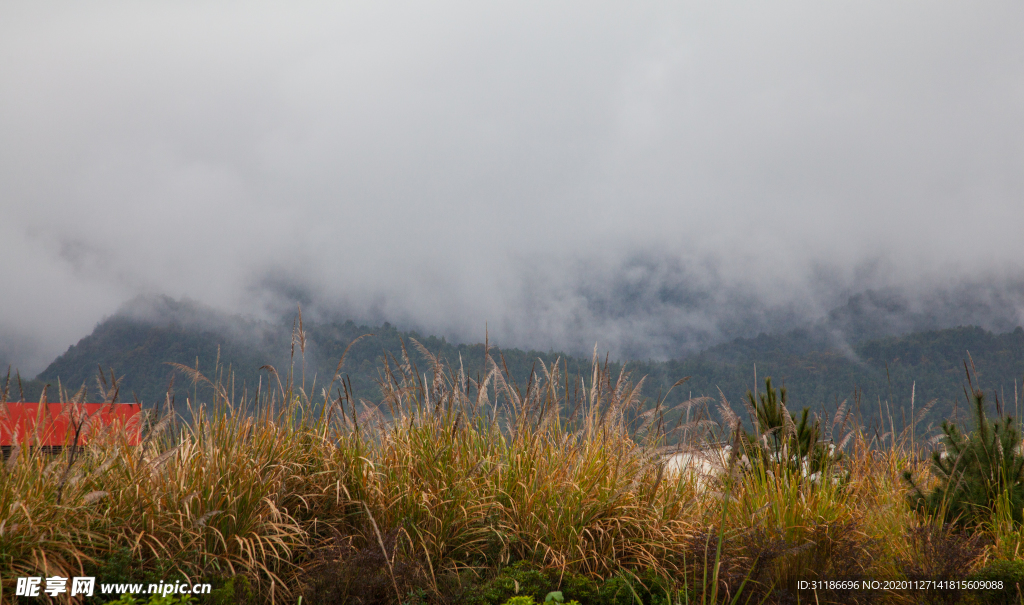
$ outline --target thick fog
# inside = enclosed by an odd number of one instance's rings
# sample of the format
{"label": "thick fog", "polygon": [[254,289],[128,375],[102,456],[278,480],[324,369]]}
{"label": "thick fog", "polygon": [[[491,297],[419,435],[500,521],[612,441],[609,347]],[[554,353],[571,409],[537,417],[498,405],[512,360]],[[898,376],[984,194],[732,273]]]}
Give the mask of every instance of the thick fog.
{"label": "thick fog", "polygon": [[824,321],[843,327],[842,309],[862,305],[893,330],[976,322],[1000,330],[1024,319],[1024,3],[856,2],[838,3],[351,2],[275,7],[260,3],[4,3],[0,8],[0,230],[6,255],[0,269],[0,359],[33,374],[126,302],[141,294],[188,298],[225,312],[264,318],[302,308],[317,316],[384,321],[462,340],[494,339],[507,345],[575,350],[606,349],[617,355],[669,358],[727,338]]}

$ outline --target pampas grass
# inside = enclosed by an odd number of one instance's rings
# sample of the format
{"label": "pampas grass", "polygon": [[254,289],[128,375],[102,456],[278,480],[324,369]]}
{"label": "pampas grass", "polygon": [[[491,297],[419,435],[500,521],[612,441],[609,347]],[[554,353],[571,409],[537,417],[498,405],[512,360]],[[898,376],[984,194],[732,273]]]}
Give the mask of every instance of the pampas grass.
{"label": "pampas grass", "polygon": [[[213,380],[184,365],[176,369],[193,383],[185,419],[173,416],[170,394],[161,414],[150,418],[140,447],[113,432],[52,459],[24,446],[13,452],[0,473],[0,598],[10,601],[18,575],[81,575],[114,552],[127,549],[142,567],[162,560],[191,582],[245,575],[263,602],[295,603],[299,596],[361,590],[354,582],[376,583],[363,592],[396,604],[418,589],[430,602],[446,602],[516,561],[598,579],[651,572],[675,582],[681,596],[703,602],[773,602],[803,579],[900,579],[910,561],[921,559],[910,536],[924,521],[909,509],[900,475],[906,467],[925,475],[914,432],[888,436],[885,443],[858,427],[837,445],[847,454],[816,481],[759,458],[744,468],[734,463],[708,485],[666,469],[667,452],[736,439],[737,421],[715,422],[705,397],[673,407],[640,399],[641,384],[624,371],[613,376],[596,356],[589,376],[569,376],[561,365],[540,366],[526,386],[512,383],[500,357],[486,352],[486,373],[475,378],[412,341],[429,366],[417,369],[407,352],[381,360],[381,401],[359,399],[343,375],[344,356],[327,385],[266,366],[266,382],[235,397],[229,374],[218,366]],[[997,540],[986,556],[1020,556],[1020,530],[997,520],[991,529]],[[810,602],[858,602],[869,594],[817,592]],[[891,592],[872,596],[876,601],[913,603],[914,595]],[[832,424],[846,424],[850,409],[842,406]],[[293,344],[306,348],[299,319]],[[113,374],[103,389],[117,393]],[[366,568],[362,577],[343,571]]]}

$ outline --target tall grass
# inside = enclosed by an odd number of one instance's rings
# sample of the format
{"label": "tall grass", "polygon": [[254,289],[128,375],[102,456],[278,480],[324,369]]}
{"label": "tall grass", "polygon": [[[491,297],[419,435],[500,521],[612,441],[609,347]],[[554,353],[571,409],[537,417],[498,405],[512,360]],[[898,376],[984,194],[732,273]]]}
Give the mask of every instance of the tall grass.
{"label": "tall grass", "polygon": [[[910,536],[925,522],[908,507],[900,473],[920,460],[912,431],[888,436],[887,446],[859,427],[839,447],[846,453],[813,480],[784,463],[751,456],[744,467],[737,456],[721,479],[707,488],[687,474],[666,473],[665,451],[731,439],[740,449],[735,415],[722,409],[723,422],[713,422],[705,398],[673,406],[640,400],[642,380],[634,382],[626,371],[612,376],[596,356],[589,376],[568,376],[562,366],[541,364],[527,385],[513,385],[500,359],[487,352],[485,375],[473,377],[412,341],[429,364],[417,369],[407,353],[382,360],[379,383],[383,398],[373,403],[357,397],[344,377],[344,355],[332,380],[321,386],[290,369],[282,376],[270,366],[255,392],[232,393],[230,375],[218,368],[211,380],[192,368],[177,366],[193,383],[185,419],[172,415],[171,395],[147,426],[142,445],[132,446],[115,430],[89,442],[77,457],[47,457],[23,443],[0,471],[0,599],[9,600],[18,575],[80,575],[125,549],[142,567],[164,565],[193,580],[246,576],[256,588],[261,601],[289,603],[361,594],[364,602],[401,602],[414,593],[438,603],[464,598],[503,568],[517,562],[593,578],[658,576],[676,584],[670,602],[780,602],[795,595],[798,579],[899,579],[924,555]],[[990,527],[996,545],[985,556],[1020,556],[1020,530],[1010,521]],[[801,597],[826,602],[857,602],[869,593],[820,593]],[[913,596],[889,593],[870,598],[912,603]],[[305,346],[300,323],[295,337],[301,357]],[[73,407],[75,399],[62,392],[62,401]]]}

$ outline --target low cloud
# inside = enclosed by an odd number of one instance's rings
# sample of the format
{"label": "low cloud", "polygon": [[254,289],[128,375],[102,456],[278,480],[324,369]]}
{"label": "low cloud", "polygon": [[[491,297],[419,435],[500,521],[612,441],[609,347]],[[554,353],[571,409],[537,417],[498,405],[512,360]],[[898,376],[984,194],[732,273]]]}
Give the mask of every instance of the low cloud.
{"label": "low cloud", "polygon": [[454,2],[324,5],[285,9],[228,3],[165,6],[97,4],[55,9],[27,3],[0,8],[0,235],[5,243],[0,351],[27,372],[37,370],[138,294],[195,300],[226,313],[273,319],[302,303],[312,314],[407,326],[464,340],[479,340],[485,331],[510,345],[575,350],[599,347],[630,357],[671,357],[735,336],[822,322],[841,332],[850,328],[828,314],[857,295],[887,330],[977,322],[997,330],[1021,321],[1024,239],[1019,237],[1024,189],[1024,48],[1019,43],[1024,7],[1010,2],[939,6],[929,3],[794,3],[783,6],[612,5]]}

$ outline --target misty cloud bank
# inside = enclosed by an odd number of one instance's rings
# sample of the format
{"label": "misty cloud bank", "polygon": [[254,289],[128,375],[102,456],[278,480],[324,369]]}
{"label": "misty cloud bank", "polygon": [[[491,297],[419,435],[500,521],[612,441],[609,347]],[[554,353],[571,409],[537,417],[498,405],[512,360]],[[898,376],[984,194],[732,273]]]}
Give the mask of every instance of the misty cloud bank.
{"label": "misty cloud bank", "polygon": [[222,312],[275,321],[302,303],[305,314],[405,326],[463,341],[481,340],[485,329],[504,345],[589,352],[595,344],[621,357],[675,357],[726,339],[814,324],[839,342],[859,334],[972,324],[1003,331],[1024,322],[1024,44],[1024,6],[1010,2],[957,5],[870,2],[747,7],[453,2],[272,8],[230,3],[166,6],[98,4],[61,9],[9,2],[0,12],[0,217],[4,302],[0,309],[0,359],[34,372],[140,293],[192,299]]}
{"label": "misty cloud bank", "polygon": [[[618,360],[681,359],[720,343],[761,334],[801,330],[808,336],[807,346],[844,352],[854,359],[853,346],[866,340],[973,324],[998,333],[1007,333],[1024,323],[1024,279],[1013,283],[962,280],[947,288],[912,292],[898,287],[852,292],[830,291],[832,298],[780,297],[775,304],[757,290],[721,283],[705,266],[703,274],[680,265],[677,258],[637,256],[616,267],[588,267],[581,263],[572,273],[577,278],[558,284],[544,283],[525,286],[523,296],[508,307],[522,313],[490,328],[491,345],[566,352],[587,357],[595,347]],[[114,315],[160,326],[175,326],[198,332],[214,332],[229,342],[279,357],[286,358],[299,304],[306,322],[344,322],[354,316],[306,291],[268,286],[264,293],[272,293],[278,313],[263,320],[231,314],[190,300],[174,300],[164,296],[140,296],[123,305]],[[482,342],[484,334],[467,331],[452,338],[457,342]],[[433,328],[411,319],[400,327],[431,335]],[[327,363],[314,347],[306,352],[311,364]],[[386,322],[388,316],[363,318],[372,325]]]}

